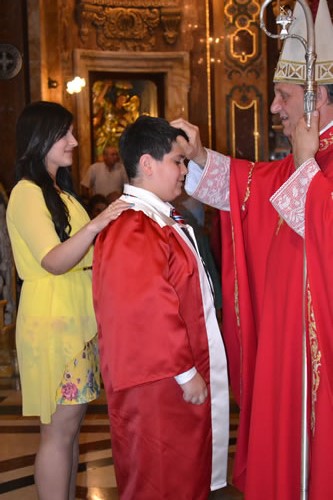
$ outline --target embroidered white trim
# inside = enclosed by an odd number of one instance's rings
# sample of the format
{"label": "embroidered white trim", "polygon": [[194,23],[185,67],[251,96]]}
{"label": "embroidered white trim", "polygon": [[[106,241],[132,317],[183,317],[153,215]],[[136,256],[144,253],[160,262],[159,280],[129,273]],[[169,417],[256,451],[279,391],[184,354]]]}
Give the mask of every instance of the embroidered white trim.
{"label": "embroidered white trim", "polygon": [[230,211],[230,158],[219,153],[207,149],[208,158],[204,170],[199,167],[192,161],[189,164],[189,172],[186,181],[186,191],[195,198],[209,205],[221,210]]}
{"label": "embroidered white trim", "polygon": [[[279,81],[291,83],[296,83],[300,84],[305,83],[306,79],[306,64],[301,62],[288,61],[280,60],[277,65],[274,77],[274,82],[279,82]],[[333,77],[333,66],[332,61],[322,61],[315,64],[315,79],[320,85],[331,84]]]}
{"label": "embroidered white trim", "polygon": [[313,178],[320,169],[314,158],[310,158],[299,167],[291,177],[271,196],[270,201],[279,214],[294,231],[304,238],[305,220],[305,209],[306,197],[309,186]]}

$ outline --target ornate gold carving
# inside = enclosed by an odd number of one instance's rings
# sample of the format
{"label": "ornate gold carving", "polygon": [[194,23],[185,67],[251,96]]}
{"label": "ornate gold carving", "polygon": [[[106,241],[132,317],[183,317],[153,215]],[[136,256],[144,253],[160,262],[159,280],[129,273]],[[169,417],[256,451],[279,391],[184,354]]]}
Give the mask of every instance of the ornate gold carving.
{"label": "ornate gold carving", "polygon": [[252,33],[250,29],[246,28],[245,29],[237,29],[230,37],[230,48],[233,58],[239,59],[241,63],[247,63],[250,58],[253,58],[257,51],[256,42],[256,37],[254,33]]}
{"label": "ornate gold carving", "polygon": [[257,0],[253,0],[249,3],[248,0],[238,0],[238,2],[234,0],[229,0],[225,6],[224,12],[227,17],[229,22],[236,25],[237,27],[246,26],[250,23],[256,21],[259,15],[260,9],[260,2]]}
{"label": "ornate gold carving", "polygon": [[132,7],[142,7],[146,8],[151,7],[155,8],[160,7],[180,7],[181,3],[181,0],[81,0],[81,4],[88,4],[101,6],[106,7],[121,7],[125,8]]}
{"label": "ornate gold carving", "polygon": [[181,11],[178,9],[161,9],[161,20],[164,27],[164,38],[168,44],[173,44],[176,42],[178,35],[178,30],[181,19]]}
{"label": "ornate gold carving", "polygon": [[81,0],[80,11],[80,35],[83,42],[87,39],[90,27],[95,28],[97,45],[104,50],[151,50],[156,44],[155,31],[161,23],[164,28],[164,38],[168,44],[174,44],[178,38],[181,15],[181,9],[176,8],[179,4],[179,0],[156,0],[152,2],[140,0],[129,0],[125,1],[115,0]]}
{"label": "ornate gold carving", "polygon": [[260,6],[257,0],[247,1],[243,0],[233,1],[235,0],[230,0],[226,3],[224,13],[230,24],[230,32],[229,36],[230,44],[227,48],[232,59],[237,59],[243,65],[252,62],[254,58],[258,56],[258,18],[260,10]]}

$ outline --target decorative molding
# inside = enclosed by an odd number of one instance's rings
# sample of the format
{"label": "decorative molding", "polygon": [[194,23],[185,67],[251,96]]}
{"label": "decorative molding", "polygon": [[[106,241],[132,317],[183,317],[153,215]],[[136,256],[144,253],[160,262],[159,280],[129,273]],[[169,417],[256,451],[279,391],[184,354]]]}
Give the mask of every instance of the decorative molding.
{"label": "decorative molding", "polygon": [[243,85],[233,87],[227,97],[228,116],[229,142],[229,149],[232,156],[240,158],[251,158],[255,161],[259,160],[262,146],[260,138],[260,131],[262,127],[260,123],[261,118],[259,112],[262,108],[262,95],[256,87]]}
{"label": "decorative molding", "polygon": [[261,58],[259,60],[245,68],[240,68],[238,64],[236,66],[234,62],[227,60],[225,61],[224,66],[228,80],[232,81],[236,78],[241,78],[250,79],[260,79],[264,71],[263,66],[263,62]]}
{"label": "decorative molding", "polygon": [[181,7],[181,0],[81,0],[80,4],[95,5],[105,7],[122,7],[126,8],[141,7],[147,8],[148,7],[158,8],[163,7]]}
{"label": "decorative molding", "polygon": [[248,28],[241,28],[243,29],[238,29],[230,35],[230,50],[231,54],[234,59],[238,59],[240,63],[245,64],[254,57],[257,51],[256,43],[257,39],[254,33]]}
{"label": "decorative molding", "polygon": [[178,9],[174,9],[161,9],[161,22],[164,27],[164,36],[165,40],[168,44],[173,45],[176,41],[178,36],[181,19],[181,11]]}
{"label": "decorative molding", "polygon": [[228,43],[226,43],[226,54],[231,61],[244,67],[254,62],[260,56],[260,48],[261,32],[259,24],[260,3],[256,0],[245,1],[243,0],[227,0],[224,10],[226,22],[226,29],[228,33]]}
{"label": "decorative molding", "polygon": [[164,115],[167,120],[171,120],[181,116],[187,119],[188,115],[188,96],[190,85],[190,71],[189,54],[185,52],[153,52],[99,51],[75,49],[74,54],[74,71],[86,80],[87,84],[77,96],[78,121],[77,121],[79,145],[79,166],[82,173],[92,161],[91,148],[91,123],[89,106],[91,91],[89,80],[89,72],[97,72],[123,73],[130,79],[132,75],[138,73],[148,75],[154,73],[164,75]]}
{"label": "decorative molding", "polygon": [[181,17],[181,8],[178,0],[169,1],[163,0],[156,0],[152,2],[137,0],[128,1],[102,0],[81,0],[79,21],[80,27],[80,36],[82,41],[86,43],[91,27],[96,30],[96,44],[103,50],[139,50],[148,51],[154,48],[156,44],[156,37],[155,32],[160,25],[164,28],[163,36],[166,42],[171,45],[177,41]]}
{"label": "decorative molding", "polygon": [[21,54],[17,48],[13,45],[9,44],[4,44],[0,43],[0,80],[7,80],[13,78],[18,74],[21,69],[22,65],[22,58]]}

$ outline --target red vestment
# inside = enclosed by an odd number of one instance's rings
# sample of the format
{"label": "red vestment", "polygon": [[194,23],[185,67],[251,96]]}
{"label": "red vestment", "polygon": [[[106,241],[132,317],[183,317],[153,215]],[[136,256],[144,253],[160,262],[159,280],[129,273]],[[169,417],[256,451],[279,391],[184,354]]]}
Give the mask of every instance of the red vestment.
{"label": "red vestment", "polygon": [[[316,159],[321,169],[312,180],[307,195],[305,215],[305,241],[278,216],[269,199],[275,192],[295,171],[292,155],[281,161],[255,164],[242,160],[232,159],[230,169],[230,212],[221,212],[222,245],[223,336],[227,350],[232,388],[240,406],[240,418],[234,469],[234,484],[245,492],[245,500],[295,500],[300,498],[302,369],[303,283],[304,248],[306,249],[307,277],[310,294],[306,295],[307,314],[308,362],[309,470],[309,500],[325,500],[333,497],[333,436],[332,432],[333,414],[333,298],[331,282],[333,261],[333,128],[322,135]],[[209,203],[208,191],[218,184],[213,152],[210,162],[194,195],[205,203]],[[311,416],[315,425],[310,429]]]}
{"label": "red vestment", "polygon": [[[175,380],[175,376],[195,366],[211,390],[211,362],[206,331],[215,316],[213,298],[209,299],[209,314],[203,300],[196,253],[183,238],[168,222],[161,225],[141,211],[128,210],[99,235],[95,247],[93,274],[94,301],[99,331],[101,370],[107,396],[111,427],[112,445],[117,482],[121,500],[186,500],[191,499],[206,500],[210,490],[212,471],[212,432],[211,413],[212,399],[210,395],[202,406],[184,402],[182,390]],[[225,411],[224,427],[226,437],[228,433],[228,401],[226,367],[224,363],[224,372],[218,368],[218,377],[225,380],[225,393],[221,395]],[[225,469],[227,458],[227,438],[224,452],[225,462],[219,464],[221,470]],[[218,351],[223,346],[220,333]]]}

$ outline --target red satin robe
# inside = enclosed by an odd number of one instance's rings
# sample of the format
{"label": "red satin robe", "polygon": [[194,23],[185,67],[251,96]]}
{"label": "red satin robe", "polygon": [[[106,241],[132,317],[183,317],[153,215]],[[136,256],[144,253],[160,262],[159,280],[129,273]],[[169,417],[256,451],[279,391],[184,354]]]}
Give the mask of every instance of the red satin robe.
{"label": "red satin robe", "polygon": [[[312,179],[307,195],[305,215],[305,240],[290,228],[279,216],[269,201],[270,196],[295,172],[292,155],[281,161],[254,164],[241,160],[231,160],[230,197],[231,212],[221,212],[222,255],[223,335],[228,357],[232,387],[240,406],[240,419],[233,476],[235,485],[244,491],[246,500],[295,500],[300,498],[301,442],[302,356],[303,308],[303,267],[305,246],[307,258],[307,274],[312,303],[307,295],[308,378],[309,456],[309,500],[325,500],[333,497],[333,397],[333,285],[333,128],[322,134],[320,149],[315,157],[322,170]],[[207,204],[212,184],[209,167],[194,195]],[[315,418],[315,428],[310,428],[311,416]],[[214,154],[210,167],[212,172],[214,168]]]}
{"label": "red satin robe", "polygon": [[[98,323],[102,374],[107,397],[111,429],[112,447],[118,488],[121,500],[190,500],[208,500],[212,469],[212,436],[210,395],[203,405],[188,404],[183,399],[183,392],[173,377],[195,366],[210,388],[210,366],[206,330],[206,322],[202,299],[196,258],[188,246],[171,226],[162,227],[141,211],[128,210],[99,235],[95,247],[93,271],[93,287],[95,308]],[[224,401],[228,405],[227,392]]]}

